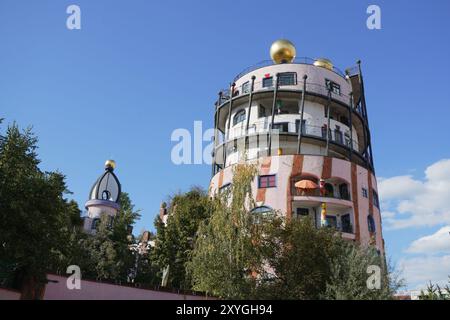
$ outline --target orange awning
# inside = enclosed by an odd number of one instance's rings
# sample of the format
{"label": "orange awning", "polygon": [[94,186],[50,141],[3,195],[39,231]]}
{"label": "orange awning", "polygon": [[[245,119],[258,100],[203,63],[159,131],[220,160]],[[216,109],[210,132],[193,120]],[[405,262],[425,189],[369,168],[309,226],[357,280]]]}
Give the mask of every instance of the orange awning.
{"label": "orange awning", "polygon": [[301,180],[295,183],[295,187],[301,189],[316,189],[318,187],[317,184],[310,180]]}

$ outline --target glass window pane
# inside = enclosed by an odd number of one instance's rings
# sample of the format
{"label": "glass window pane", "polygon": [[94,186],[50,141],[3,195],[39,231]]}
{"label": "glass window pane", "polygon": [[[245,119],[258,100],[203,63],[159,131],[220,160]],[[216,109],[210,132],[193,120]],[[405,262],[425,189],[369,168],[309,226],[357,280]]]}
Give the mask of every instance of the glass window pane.
{"label": "glass window pane", "polygon": [[273,85],[273,78],[271,77],[267,77],[269,78],[263,78],[263,84],[262,82],[263,87],[272,87]]}

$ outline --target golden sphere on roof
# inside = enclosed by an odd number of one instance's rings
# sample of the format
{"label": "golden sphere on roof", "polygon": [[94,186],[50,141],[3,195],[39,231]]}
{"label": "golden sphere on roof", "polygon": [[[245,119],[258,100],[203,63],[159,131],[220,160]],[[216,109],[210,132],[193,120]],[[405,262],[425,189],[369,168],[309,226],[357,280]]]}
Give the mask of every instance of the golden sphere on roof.
{"label": "golden sphere on roof", "polygon": [[115,169],[116,167],[116,162],[113,160],[107,160],[105,163],[105,168],[110,168]]}
{"label": "golden sphere on roof", "polygon": [[322,67],[331,70],[333,70],[333,64],[329,59],[323,58],[317,58],[314,63],[314,66]]}
{"label": "golden sphere on roof", "polygon": [[270,50],[270,55],[275,64],[285,63],[289,63],[291,62],[295,59],[296,53],[296,49],[292,42],[288,40],[284,39],[280,39],[272,43]]}

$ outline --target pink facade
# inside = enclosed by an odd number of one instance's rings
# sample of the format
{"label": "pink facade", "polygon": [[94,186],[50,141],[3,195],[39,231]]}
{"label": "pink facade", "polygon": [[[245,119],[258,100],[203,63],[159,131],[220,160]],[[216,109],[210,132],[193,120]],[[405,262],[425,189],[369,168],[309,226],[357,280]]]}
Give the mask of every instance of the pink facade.
{"label": "pink facade", "polygon": [[[47,274],[48,281],[43,292],[43,296],[39,299],[48,300],[199,300],[216,299],[202,295],[198,295],[152,290],[144,289],[123,285],[118,285],[87,280],[81,280],[81,284],[80,289],[68,289],[67,282],[68,278],[62,276],[51,274]],[[0,288],[0,300],[21,300],[21,292],[15,290]]]}
{"label": "pink facade", "polygon": [[47,277],[50,281],[46,286],[43,298],[45,300],[200,300],[211,299],[204,296],[199,296],[143,289],[98,282],[86,280],[81,280],[81,290],[74,289],[70,290],[67,287],[67,278],[61,276],[49,274]]}
{"label": "pink facade", "polygon": [[21,296],[21,293],[18,291],[2,288],[0,288],[0,300],[19,300]]}
{"label": "pink facade", "polygon": [[[297,217],[296,208],[308,208],[313,219],[318,219],[321,203],[327,203],[327,214],[331,216],[339,216],[350,214],[351,228],[341,231],[345,238],[365,244],[373,243],[380,251],[384,252],[381,230],[381,219],[379,209],[370,201],[369,192],[377,191],[374,174],[370,173],[371,181],[369,179],[369,170],[345,160],[311,155],[287,155],[269,157],[262,161],[256,161],[260,174],[269,175],[276,175],[276,186],[261,190],[258,185],[258,176],[254,181],[252,187],[252,193],[255,198],[257,206],[266,206],[278,211],[290,218]],[[349,193],[348,199],[342,199],[338,196],[332,195],[323,197],[317,194],[309,195],[299,195],[293,194],[293,183],[299,179],[295,177],[309,177],[317,179],[326,176],[325,182],[330,181],[334,182],[334,187],[340,184],[347,184]],[[211,194],[217,193],[220,188],[228,183],[232,183],[234,166],[229,166],[215,175],[211,180],[210,189]],[[374,216],[376,225],[374,233],[369,232],[368,216],[371,211]],[[367,198],[363,192],[363,188],[367,190]],[[265,166],[270,160],[269,170]],[[327,172],[332,172],[326,178]],[[352,169],[355,173],[352,178]],[[317,215],[312,214],[314,209]]]}

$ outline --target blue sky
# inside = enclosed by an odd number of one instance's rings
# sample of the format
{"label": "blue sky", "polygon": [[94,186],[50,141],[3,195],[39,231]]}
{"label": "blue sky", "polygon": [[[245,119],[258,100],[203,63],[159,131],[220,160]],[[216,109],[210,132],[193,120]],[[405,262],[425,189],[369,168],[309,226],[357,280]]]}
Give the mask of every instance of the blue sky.
{"label": "blue sky", "polygon": [[[89,1],[85,0],[35,1],[1,0],[0,5],[0,115],[9,123],[15,120],[22,126],[32,125],[39,138],[39,152],[44,170],[61,170],[65,175],[74,199],[83,207],[91,185],[102,171],[105,159],[112,158],[118,162],[117,173],[125,191],[129,192],[137,208],[142,209],[142,219],[134,229],[151,228],[160,203],[171,193],[197,185],[207,187],[211,171],[208,165],[177,166],[171,163],[170,152],[174,144],[170,139],[173,129],[184,128],[192,131],[194,120],[202,120],[205,128],[212,126],[214,101],[219,90],[226,87],[235,75],[246,67],[268,58],[269,45],[278,38],[287,38],[296,44],[298,56],[329,57],[340,70],[353,65],[358,58],[362,60],[377,177],[409,176],[412,181],[427,183],[425,169],[440,160],[450,158],[450,143],[448,125],[450,95],[448,74],[450,70],[450,42],[448,38],[450,15],[450,1],[285,1],[278,5],[271,1],[232,2],[228,1]],[[418,224],[400,228],[393,223],[384,232],[388,254],[394,262],[417,257],[406,251],[414,240],[433,234],[447,225],[443,222],[425,226]],[[396,204],[414,196],[397,193],[397,198],[387,195],[392,200],[382,202],[391,219],[415,214],[413,208],[404,215]],[[80,5],[82,15],[82,30],[67,30],[66,25],[66,8],[72,4]],[[371,4],[380,5],[382,30],[369,30],[366,26],[366,8]],[[441,251],[436,258],[446,255]]]}

